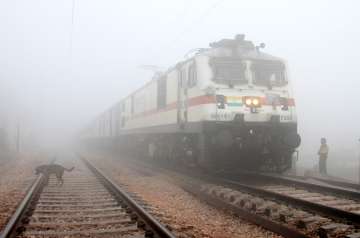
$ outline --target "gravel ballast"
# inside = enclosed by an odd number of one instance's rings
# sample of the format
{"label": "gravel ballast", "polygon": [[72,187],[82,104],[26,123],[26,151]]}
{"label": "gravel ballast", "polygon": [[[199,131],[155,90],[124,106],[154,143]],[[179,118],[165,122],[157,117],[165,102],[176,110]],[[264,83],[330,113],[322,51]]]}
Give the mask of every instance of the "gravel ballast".
{"label": "gravel ballast", "polygon": [[27,190],[32,183],[35,177],[34,174],[34,169],[37,165],[41,163],[39,157],[34,155],[22,155],[8,161],[3,161],[0,166],[0,231],[3,230],[6,224],[13,214],[19,204],[22,200],[25,195]]}
{"label": "gravel ballast", "polygon": [[258,226],[249,223],[226,212],[215,209],[199,200],[174,183],[171,178],[166,175],[151,173],[143,173],[128,166],[120,160],[110,159],[99,158],[89,158],[99,167],[117,182],[126,185],[127,190],[135,194],[152,207],[153,213],[178,234],[182,234],[185,237],[201,237],[222,238],[239,237],[237,238],[268,237],[281,237],[273,233],[265,230]]}

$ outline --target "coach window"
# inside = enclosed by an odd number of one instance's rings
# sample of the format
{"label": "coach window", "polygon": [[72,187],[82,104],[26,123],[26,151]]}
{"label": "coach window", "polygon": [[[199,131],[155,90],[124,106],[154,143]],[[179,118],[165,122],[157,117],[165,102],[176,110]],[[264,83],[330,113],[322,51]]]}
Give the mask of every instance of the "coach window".
{"label": "coach window", "polygon": [[186,83],[187,85],[186,76],[186,70],[185,68],[181,70],[180,73],[180,84],[181,88],[185,88],[187,87]]}
{"label": "coach window", "polygon": [[107,134],[105,132],[106,128],[106,123],[104,117],[104,115],[101,120],[101,135],[104,136]]}
{"label": "coach window", "polygon": [[107,136],[107,124],[106,117],[104,114],[103,123],[103,135],[106,136]]}
{"label": "coach window", "polygon": [[121,127],[120,120],[122,119],[117,118],[115,122],[115,136],[118,136],[120,131],[120,125]]}
{"label": "coach window", "polygon": [[167,88],[167,84],[166,77],[162,78],[160,78],[157,82],[157,103],[158,109],[165,108],[166,106]]}
{"label": "coach window", "polygon": [[197,74],[195,64],[193,64],[189,67],[188,74],[188,87],[191,88],[195,86],[196,86],[197,80]]}
{"label": "coach window", "polygon": [[135,109],[134,106],[135,108],[134,99],[134,95],[132,95],[131,98],[131,115],[133,115],[135,110]]}
{"label": "coach window", "polygon": [[113,119],[112,116],[113,118],[113,114],[112,110],[110,110],[109,115],[109,135],[112,136],[113,134]]}

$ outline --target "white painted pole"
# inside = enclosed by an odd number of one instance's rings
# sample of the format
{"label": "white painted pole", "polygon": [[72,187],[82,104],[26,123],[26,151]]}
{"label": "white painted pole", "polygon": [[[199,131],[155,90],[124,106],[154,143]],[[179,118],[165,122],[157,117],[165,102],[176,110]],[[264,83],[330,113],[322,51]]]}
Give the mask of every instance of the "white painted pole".
{"label": "white painted pole", "polygon": [[358,176],[359,182],[360,185],[360,138],[358,141],[359,145],[358,143],[358,158],[359,166],[358,164],[359,168],[358,167],[359,171],[358,170],[359,173],[358,175],[359,177]]}

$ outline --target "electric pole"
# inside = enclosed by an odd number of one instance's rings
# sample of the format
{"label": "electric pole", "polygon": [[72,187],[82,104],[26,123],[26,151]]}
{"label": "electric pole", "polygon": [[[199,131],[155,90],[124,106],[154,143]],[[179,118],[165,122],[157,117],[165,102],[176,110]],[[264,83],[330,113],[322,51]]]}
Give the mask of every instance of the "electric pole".
{"label": "electric pole", "polygon": [[358,141],[358,156],[359,166],[358,170],[359,168],[358,174],[359,178],[358,176],[359,182],[360,185],[360,138]]}
{"label": "electric pole", "polygon": [[17,153],[20,153],[20,136],[21,138],[20,129],[20,125],[18,122],[17,126],[16,135],[16,149]]}

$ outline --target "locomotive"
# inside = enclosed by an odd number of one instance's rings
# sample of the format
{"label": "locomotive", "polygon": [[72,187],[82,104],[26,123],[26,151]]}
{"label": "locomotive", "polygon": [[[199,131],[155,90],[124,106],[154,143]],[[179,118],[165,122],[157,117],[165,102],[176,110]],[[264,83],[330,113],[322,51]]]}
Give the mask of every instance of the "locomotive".
{"label": "locomotive", "polygon": [[285,61],[279,58],[263,52],[264,44],[256,46],[241,34],[232,39],[224,39],[210,44],[209,48],[200,49],[190,57],[164,72],[155,74],[152,80],[104,112],[83,131],[82,136],[91,145],[114,150],[127,151],[145,158],[190,166],[197,166],[210,169],[233,168],[267,171],[286,171],[291,165],[291,159],[301,140],[297,132],[297,119],[294,99]]}

